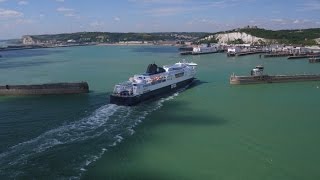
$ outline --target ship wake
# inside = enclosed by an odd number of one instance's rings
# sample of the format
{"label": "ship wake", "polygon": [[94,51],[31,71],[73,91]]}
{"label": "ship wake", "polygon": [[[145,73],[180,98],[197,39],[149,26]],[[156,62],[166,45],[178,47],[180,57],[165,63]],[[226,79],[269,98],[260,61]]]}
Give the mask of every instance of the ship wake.
{"label": "ship wake", "polygon": [[[101,107],[94,111],[90,116],[45,132],[37,137],[27,141],[18,144],[9,148],[0,154],[0,176],[8,177],[12,178],[27,177],[30,171],[34,172],[33,168],[41,166],[44,172],[39,172],[33,175],[38,178],[40,174],[52,174],[53,178],[79,178],[84,171],[86,171],[86,167],[101,157],[106,151],[119,143],[124,139],[134,133],[134,128],[150,113],[162,107],[164,102],[178,96],[179,92],[168,97],[162,98],[156,101],[142,104],[134,107],[129,107],[119,106],[112,104],[108,104]],[[53,154],[59,154],[52,159],[65,162],[64,168],[73,172],[74,176],[63,176],[59,175],[59,169],[53,169],[49,166],[51,159],[46,157]],[[60,155],[65,153],[74,155],[67,157]]]}

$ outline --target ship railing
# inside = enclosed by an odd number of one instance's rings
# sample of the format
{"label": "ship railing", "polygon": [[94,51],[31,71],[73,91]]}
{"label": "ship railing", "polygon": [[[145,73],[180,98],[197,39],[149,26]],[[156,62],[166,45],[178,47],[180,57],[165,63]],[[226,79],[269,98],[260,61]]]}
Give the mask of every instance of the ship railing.
{"label": "ship railing", "polygon": [[131,97],[135,95],[131,92],[126,93],[128,92],[122,92],[120,93],[113,93],[113,95],[121,97]]}
{"label": "ship railing", "polygon": [[150,79],[150,81],[146,84],[147,86],[152,85],[159,84],[157,83],[165,82],[166,81],[166,77],[162,76],[163,77],[158,77]]}
{"label": "ship railing", "polygon": [[230,79],[231,80],[235,79],[239,76],[234,75],[236,74],[235,73],[231,74]]}
{"label": "ship railing", "polygon": [[124,97],[132,96],[133,94],[133,90],[131,87],[130,89],[121,87],[119,88],[120,87],[115,87],[113,93],[113,95]]}
{"label": "ship railing", "polygon": [[133,87],[131,82],[127,81],[127,82],[120,83],[116,85],[115,86],[113,91],[113,95],[114,94],[118,95],[125,94],[124,92],[129,92],[129,94],[133,91]]}

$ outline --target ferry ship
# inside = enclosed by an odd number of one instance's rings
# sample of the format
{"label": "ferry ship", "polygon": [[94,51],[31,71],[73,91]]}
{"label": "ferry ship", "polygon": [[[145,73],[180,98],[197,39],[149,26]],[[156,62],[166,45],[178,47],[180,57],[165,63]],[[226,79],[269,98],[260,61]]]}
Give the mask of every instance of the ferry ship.
{"label": "ferry ship", "polygon": [[180,52],[180,55],[196,55],[207,54],[223,52],[223,50],[219,44],[201,44],[203,45],[196,46],[191,49],[191,52],[188,48],[188,51],[184,51]]}
{"label": "ferry ship", "polygon": [[130,106],[135,105],[146,100],[157,97],[162,94],[173,92],[192,83],[195,78],[197,64],[183,61],[170,65],[159,67],[155,64],[149,64],[146,73],[134,75],[133,77],[130,77],[128,81],[115,85],[113,93],[110,96],[110,103],[119,105]]}
{"label": "ferry ship", "polygon": [[221,52],[220,45],[216,44],[204,44],[193,48],[192,54],[195,55],[201,54],[205,54],[216,53]]}

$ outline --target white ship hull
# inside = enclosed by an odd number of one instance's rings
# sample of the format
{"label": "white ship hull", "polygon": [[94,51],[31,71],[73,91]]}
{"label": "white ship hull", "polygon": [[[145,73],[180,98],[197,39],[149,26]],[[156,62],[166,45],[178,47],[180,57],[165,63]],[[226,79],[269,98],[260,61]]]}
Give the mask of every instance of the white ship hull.
{"label": "white ship hull", "polygon": [[132,106],[147,100],[154,98],[159,97],[162,95],[175,92],[180,89],[189,85],[193,82],[194,78],[190,78],[183,81],[178,82],[173,84],[171,84],[155,90],[147,92],[141,95],[135,96],[127,96],[127,97],[112,95],[110,97],[110,103],[120,105],[128,106]]}

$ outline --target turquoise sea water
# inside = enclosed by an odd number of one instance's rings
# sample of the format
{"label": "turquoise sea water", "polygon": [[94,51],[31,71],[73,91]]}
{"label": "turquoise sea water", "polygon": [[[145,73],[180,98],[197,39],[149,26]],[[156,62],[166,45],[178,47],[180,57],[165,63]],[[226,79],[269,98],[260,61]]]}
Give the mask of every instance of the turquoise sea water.
{"label": "turquoise sea water", "polygon": [[[179,56],[175,47],[147,46],[89,46],[80,47],[2,52],[3,58],[0,59],[0,84],[27,84],[66,81],[88,81],[91,90],[90,94],[65,96],[0,97],[0,179],[16,178],[21,179],[199,179],[319,179],[320,145],[319,141],[320,111],[320,82],[311,82],[238,86],[229,86],[229,74],[248,74],[254,66],[260,64],[264,65],[266,73],[275,74],[320,73],[320,64],[310,64],[305,60],[290,61],[283,58],[261,59],[257,56],[247,56],[228,59],[225,54],[213,54],[197,56]],[[109,96],[115,83],[127,80],[129,76],[145,71],[148,64],[154,62],[160,65],[170,64],[180,60],[186,58],[198,64],[197,81],[188,88],[176,93],[132,107],[124,107],[108,104]]]}

